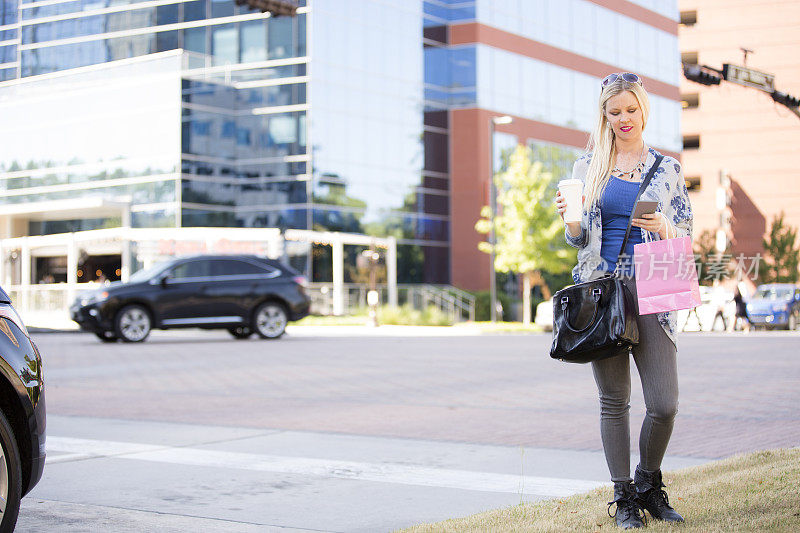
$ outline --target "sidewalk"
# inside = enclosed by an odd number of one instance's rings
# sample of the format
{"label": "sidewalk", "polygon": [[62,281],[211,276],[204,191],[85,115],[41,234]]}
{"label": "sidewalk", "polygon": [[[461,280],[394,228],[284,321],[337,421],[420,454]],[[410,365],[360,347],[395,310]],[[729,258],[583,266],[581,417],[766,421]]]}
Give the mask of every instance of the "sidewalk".
{"label": "sidewalk", "polygon": [[[186,531],[188,526],[203,531],[383,531],[472,514],[490,509],[555,497],[559,498],[610,485],[602,452],[478,444],[346,434],[54,415],[49,417],[46,478],[23,503],[20,522],[28,531],[58,530],[68,532],[95,530],[134,531]],[[705,458],[665,457],[666,471],[706,463]],[[79,518],[69,525],[63,523],[64,515]]]}

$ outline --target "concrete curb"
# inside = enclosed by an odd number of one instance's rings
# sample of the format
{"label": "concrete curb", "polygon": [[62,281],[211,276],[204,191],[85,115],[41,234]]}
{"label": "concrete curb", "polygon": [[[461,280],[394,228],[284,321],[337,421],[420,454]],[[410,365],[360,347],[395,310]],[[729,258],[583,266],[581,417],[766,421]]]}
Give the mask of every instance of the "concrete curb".
{"label": "concrete curb", "polygon": [[79,329],[59,329],[55,328],[33,327],[28,327],[26,326],[29,333],[32,334],[58,333],[89,333],[83,331]]}

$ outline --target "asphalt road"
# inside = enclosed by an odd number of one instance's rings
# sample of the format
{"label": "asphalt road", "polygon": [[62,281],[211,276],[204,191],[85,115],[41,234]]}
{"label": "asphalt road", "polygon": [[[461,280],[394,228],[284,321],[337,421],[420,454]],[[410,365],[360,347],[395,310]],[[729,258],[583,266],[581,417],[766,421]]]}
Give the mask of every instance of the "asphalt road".
{"label": "asphalt road", "polygon": [[[48,411],[48,461],[42,481],[23,502],[17,531],[382,531],[547,497],[563,496],[603,484],[608,476],[600,447],[596,392],[589,366],[555,363],[546,356],[549,335],[439,336],[347,336],[333,330],[293,330],[280,341],[234,341],[224,332],[156,332],[147,343],[106,345],[85,334],[33,334],[45,358]],[[797,333],[683,334],[678,350],[682,400],[664,470],[684,467],[751,450],[800,445],[800,370]],[[634,386],[631,427],[636,428],[643,415],[641,392]]]}

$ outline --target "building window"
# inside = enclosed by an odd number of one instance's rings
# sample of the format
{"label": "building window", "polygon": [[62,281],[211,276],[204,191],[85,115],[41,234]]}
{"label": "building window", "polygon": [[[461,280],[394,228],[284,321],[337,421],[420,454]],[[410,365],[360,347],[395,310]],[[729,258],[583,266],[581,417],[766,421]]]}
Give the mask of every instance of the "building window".
{"label": "building window", "polygon": [[700,145],[700,135],[687,135],[683,137],[683,149],[686,150],[695,149],[699,149]]}
{"label": "building window", "polygon": [[692,93],[690,94],[681,94],[681,104],[683,109],[691,109],[699,107],[699,93]]}
{"label": "building window", "polygon": [[681,52],[681,59],[682,63],[687,64],[698,64],[698,54],[697,50],[692,52]]}
{"label": "building window", "polygon": [[692,191],[699,191],[701,188],[701,176],[692,176],[690,177],[685,177],[685,182],[687,190]]}
{"label": "building window", "polygon": [[685,27],[694,26],[697,22],[697,10],[688,10],[686,11],[680,11],[680,24]]}

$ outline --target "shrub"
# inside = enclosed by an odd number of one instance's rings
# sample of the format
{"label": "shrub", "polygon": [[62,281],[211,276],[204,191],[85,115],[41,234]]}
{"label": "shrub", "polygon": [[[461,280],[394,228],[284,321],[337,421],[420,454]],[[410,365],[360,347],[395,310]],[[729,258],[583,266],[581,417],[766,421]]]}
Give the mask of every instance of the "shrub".
{"label": "shrub", "polygon": [[[476,291],[471,293],[476,297],[475,306],[475,321],[486,321],[490,320],[490,314],[489,291]],[[502,318],[498,313],[498,320],[503,319],[508,320],[512,311],[513,302],[510,296],[501,291],[498,291],[497,297],[503,308],[503,314]]]}
{"label": "shrub", "polygon": [[415,309],[410,304],[406,304],[401,307],[383,306],[378,309],[378,320],[379,324],[395,325],[419,325],[442,326],[451,325],[449,317],[437,307],[433,306],[429,306],[423,311]]}

